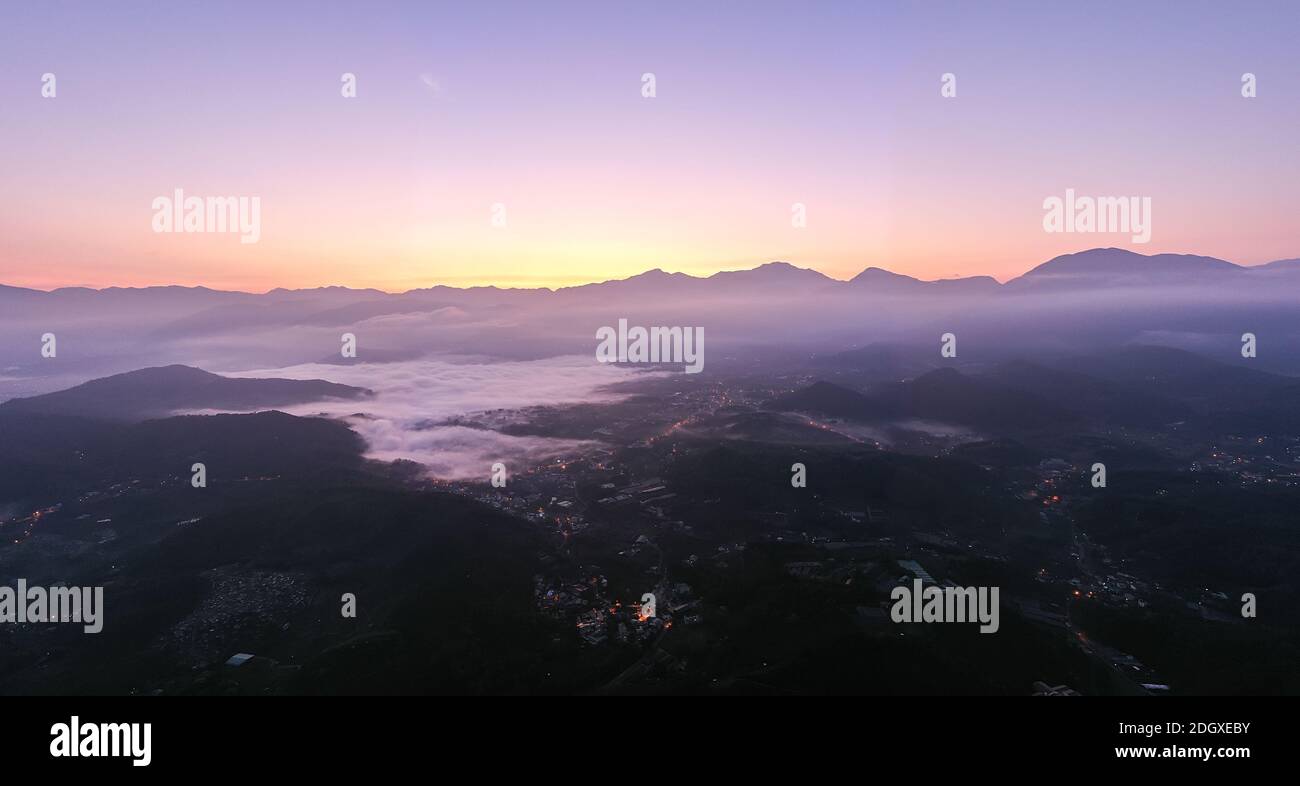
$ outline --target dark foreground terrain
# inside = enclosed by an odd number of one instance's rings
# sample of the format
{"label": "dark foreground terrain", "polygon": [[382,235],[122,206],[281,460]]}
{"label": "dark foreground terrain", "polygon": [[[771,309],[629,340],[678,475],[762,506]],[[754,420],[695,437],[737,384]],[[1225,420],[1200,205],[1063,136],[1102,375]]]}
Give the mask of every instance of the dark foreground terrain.
{"label": "dark foreground terrain", "polygon": [[[727,375],[646,377],[622,403],[538,408],[503,428],[511,433],[595,440],[597,447],[571,459],[514,470],[507,486],[432,481],[409,462],[374,463],[345,422],[275,413],[153,417],[119,380],[111,385],[121,404],[98,397],[87,418],[55,405],[75,393],[0,406],[0,579],[105,588],[105,630],[90,636],[73,624],[0,626],[0,692],[180,694],[347,693],[718,693],[1025,694],[1059,685],[1087,694],[1296,694],[1300,591],[1300,398],[1295,380],[1172,350],[1133,346],[1113,353],[1052,362],[1019,359],[991,366],[882,369],[879,349]],[[1000,587],[1000,628],[891,622],[890,591],[913,580]],[[231,395],[367,395],[341,386],[303,392],[262,388]],[[167,379],[150,376],[151,401],[180,404]],[[208,466],[207,488],[190,485],[194,462]],[[644,592],[657,596],[654,618],[637,613]],[[1258,616],[1242,617],[1242,594],[1258,597]],[[806,468],[806,488],[790,483],[796,462]],[[1107,486],[1092,484],[1097,462],[1106,464]],[[343,614],[346,594],[355,596],[355,617]],[[180,371],[175,384],[205,379]]]}

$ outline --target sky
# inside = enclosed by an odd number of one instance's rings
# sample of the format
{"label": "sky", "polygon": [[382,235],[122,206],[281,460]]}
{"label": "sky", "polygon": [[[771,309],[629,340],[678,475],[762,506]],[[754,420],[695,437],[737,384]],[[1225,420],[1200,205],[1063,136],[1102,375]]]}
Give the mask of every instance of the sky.
{"label": "sky", "polygon": [[[1300,4],[1292,2],[800,2],[604,2],[131,3],[29,3],[7,5],[0,37],[0,284],[37,287],[181,284],[245,290],[342,285],[398,291],[437,284],[554,287],[630,276],[654,267],[700,275],[781,260],[846,279],[871,265],[927,279],[968,274],[1011,278],[1054,256],[1096,246],[1213,255],[1246,265],[1300,256],[1295,208],[1300,195]],[[1056,234],[1043,231],[1044,200],[1070,189],[1081,195],[1151,197],[1151,242],[1133,245],[1129,234]],[[258,197],[261,206],[259,242],[242,244],[235,233],[155,233],[153,201],[180,188],[188,195]],[[1256,74],[1257,97],[1242,98],[1242,74]],[[356,74],[356,98],[341,96],[342,74]],[[46,73],[56,75],[56,98],[40,95]],[[956,96],[940,95],[945,73],[955,75]],[[655,75],[655,97],[642,95],[645,73]],[[804,205],[806,227],[791,222],[795,204]]]}

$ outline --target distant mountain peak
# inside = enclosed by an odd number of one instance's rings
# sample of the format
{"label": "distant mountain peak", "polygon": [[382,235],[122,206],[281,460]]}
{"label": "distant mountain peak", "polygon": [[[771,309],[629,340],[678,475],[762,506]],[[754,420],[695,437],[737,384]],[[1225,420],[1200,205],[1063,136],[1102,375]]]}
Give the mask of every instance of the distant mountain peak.
{"label": "distant mountain peak", "polygon": [[721,271],[708,277],[709,280],[724,281],[750,280],[755,281],[772,281],[824,283],[834,283],[833,279],[814,269],[799,267],[784,261],[771,261],[749,269],[730,271]]}
{"label": "distant mountain peak", "polygon": [[1199,270],[1232,271],[1241,270],[1240,266],[1222,259],[1199,255],[1166,253],[1146,255],[1122,248],[1109,247],[1091,249],[1057,256],[1028,271],[1023,277],[1057,273],[1129,273],[1138,274],[1152,272],[1193,272]]}
{"label": "distant mountain peak", "polygon": [[761,264],[747,272],[786,273],[793,273],[797,275],[802,275],[811,274],[824,277],[824,275],[817,271],[810,268],[800,267],[788,262],[779,260],[775,260]]}
{"label": "distant mountain peak", "polygon": [[1051,289],[1082,289],[1124,286],[1179,286],[1213,284],[1249,270],[1231,262],[1219,258],[1190,254],[1165,253],[1146,255],[1122,248],[1109,247],[1092,249],[1054,257],[1008,283],[1009,290],[1016,291]]}
{"label": "distant mountain peak", "polygon": [[919,284],[923,283],[918,279],[907,275],[899,274],[877,266],[869,266],[862,271],[849,281],[852,283],[859,283],[875,281],[905,281]]}
{"label": "distant mountain peak", "polygon": [[995,291],[1001,286],[996,280],[989,276],[960,277],[947,279],[923,280],[875,266],[869,266],[848,282],[852,286],[882,293],[903,292],[946,294],[983,294]]}

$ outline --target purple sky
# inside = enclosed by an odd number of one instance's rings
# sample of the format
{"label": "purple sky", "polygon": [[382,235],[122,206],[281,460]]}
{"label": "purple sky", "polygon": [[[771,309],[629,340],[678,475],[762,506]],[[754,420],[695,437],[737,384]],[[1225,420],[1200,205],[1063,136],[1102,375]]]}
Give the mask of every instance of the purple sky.
{"label": "purple sky", "polygon": [[[442,282],[551,286],[630,275],[652,267],[702,274],[782,259],[845,279],[871,264],[926,278],[979,274],[1009,278],[1056,254],[1097,246],[1209,254],[1248,264],[1300,255],[1295,212],[1300,192],[1300,3],[1097,2],[1081,3],[604,3],[27,3],[8,6],[0,33],[0,283],[33,286],[191,284],[250,289],[335,284],[402,289]],[[1151,197],[1152,242],[1132,245],[1127,234],[1050,234],[1042,231],[1043,200],[1071,188],[1081,194]],[[180,187],[195,195],[260,197],[260,242],[242,245],[234,235],[153,233],[151,201]],[[343,72],[357,74],[357,98],[339,95]],[[1246,71],[1258,77],[1258,98],[1240,96]],[[940,96],[940,76],[956,74],[957,97]],[[41,77],[57,76],[57,99],[41,98]],[[655,73],[657,97],[642,98],[641,74]],[[807,228],[791,226],[792,204],[806,205]],[[505,207],[506,226],[492,226],[493,204]]]}

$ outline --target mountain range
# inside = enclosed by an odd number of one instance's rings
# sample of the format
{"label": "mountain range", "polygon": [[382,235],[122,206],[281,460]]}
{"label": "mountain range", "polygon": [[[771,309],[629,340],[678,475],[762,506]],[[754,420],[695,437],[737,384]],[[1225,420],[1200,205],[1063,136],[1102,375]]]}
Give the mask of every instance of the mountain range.
{"label": "mountain range", "polygon": [[430,300],[456,301],[490,299],[507,301],[543,295],[566,301],[591,296],[713,294],[791,295],[796,293],[963,294],[987,294],[1044,287],[1086,289],[1124,285],[1174,285],[1212,282],[1275,283],[1278,278],[1300,274],[1300,259],[1286,259],[1249,267],[1217,258],[1187,254],[1145,255],[1119,248],[1096,248],[1053,258],[1002,284],[988,275],[924,281],[871,265],[848,281],[835,280],[819,272],[777,260],[747,270],[725,271],[704,277],[653,269],[631,277],[560,288],[517,289],[486,286],[459,288],[441,285],[398,293],[335,286],[305,289],[274,289],[262,294],[217,290],[205,287],[160,286],[137,288],[111,287],[99,290],[82,287],[68,287],[47,291],[0,285],[0,302],[11,306],[53,300],[82,303],[93,300],[123,304],[168,302],[178,306],[235,304],[259,298],[285,305],[297,301],[318,305],[331,300],[340,306],[356,303],[359,298],[376,301],[406,299],[423,304]]}
{"label": "mountain range", "polygon": [[[182,287],[35,290],[0,286],[0,399],[31,397],[127,371],[178,364],[221,372],[345,363],[388,364],[437,357],[531,360],[592,353],[597,330],[627,318],[629,325],[696,325],[706,332],[709,369],[814,358],[834,371],[818,372],[827,381],[859,383],[909,379],[931,368],[941,334],[959,335],[961,363],[990,364],[1027,356],[1076,355],[1129,344],[1155,344],[1178,347],[1229,362],[1240,361],[1244,333],[1258,336],[1259,356],[1249,362],[1264,370],[1300,375],[1300,259],[1248,267],[1204,256],[1165,254],[1147,256],[1112,247],[1059,256],[1004,284],[986,276],[925,281],[871,266],[847,282],[783,262],[700,277],[654,269],[632,277],[553,290],[436,286],[399,293],[337,287],[246,293]],[[890,347],[874,364],[844,363],[836,354],[874,345]],[[348,334],[357,337],[357,357],[341,358],[339,341]],[[57,359],[46,356],[43,340],[48,333],[57,337]],[[160,401],[136,414],[156,415],[170,404]],[[252,399],[273,408],[279,399]]]}

